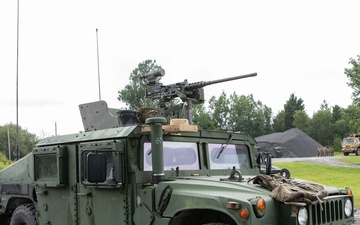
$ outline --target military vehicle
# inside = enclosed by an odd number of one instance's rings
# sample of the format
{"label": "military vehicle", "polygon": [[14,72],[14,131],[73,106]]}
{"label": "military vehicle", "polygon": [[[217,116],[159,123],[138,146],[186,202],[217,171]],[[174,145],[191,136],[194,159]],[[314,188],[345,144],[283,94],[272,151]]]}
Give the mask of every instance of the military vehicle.
{"label": "military vehicle", "polygon": [[266,149],[262,148],[259,147],[259,150],[265,153],[270,153],[272,158],[281,158],[283,155],[283,147],[277,146],[269,148]]}
{"label": "military vehicle", "polygon": [[283,155],[283,151],[282,147],[277,147],[279,146],[275,147],[274,147],[268,151],[271,153],[271,154],[273,158],[281,158]]}
{"label": "military vehicle", "polygon": [[[201,89],[205,84],[201,82],[193,83],[182,82],[172,85],[153,85],[146,95],[162,99],[156,113],[152,110],[133,111],[109,109],[105,101],[93,102],[79,105],[85,132],[51,137],[41,140],[30,153],[6,168],[0,171],[0,215],[1,225],[108,225],[229,225],[242,224],[305,225],[326,224],[337,225],[352,224],[354,220],[354,200],[350,188],[334,188],[320,185],[322,195],[313,190],[289,199],[279,199],[272,196],[281,187],[288,191],[281,183],[292,185],[304,184],[302,180],[282,178],[276,189],[268,190],[270,183],[275,184],[275,175],[269,175],[271,171],[271,157],[258,152],[255,139],[248,135],[232,132],[201,130],[194,124],[183,118],[174,118],[169,120],[163,116],[172,115],[173,109],[166,112],[167,106],[162,104],[178,95],[188,107],[193,103],[200,102],[203,97]],[[159,73],[152,73],[145,76],[148,80],[156,77]],[[268,186],[260,180],[272,179]],[[221,79],[216,82],[224,82],[232,79]],[[262,165],[266,169],[261,172]]]}
{"label": "military vehicle", "polygon": [[360,139],[359,141],[360,135],[358,134],[353,134],[343,139],[342,144],[342,149],[341,149],[344,155],[344,156],[348,156],[351,153],[355,153],[355,154],[357,157],[360,153]]}

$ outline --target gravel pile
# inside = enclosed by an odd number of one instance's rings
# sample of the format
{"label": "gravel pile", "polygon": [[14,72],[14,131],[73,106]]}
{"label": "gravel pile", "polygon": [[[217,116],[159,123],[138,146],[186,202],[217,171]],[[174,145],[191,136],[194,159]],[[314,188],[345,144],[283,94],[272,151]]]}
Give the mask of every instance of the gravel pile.
{"label": "gravel pile", "polygon": [[257,142],[257,146],[259,146],[262,150],[266,151],[275,147],[282,147],[283,153],[283,158],[306,157],[312,157],[317,156],[317,151],[316,153],[317,148],[322,147],[319,143],[314,140],[302,131],[296,128],[292,128],[284,132],[274,133],[257,137],[255,139]]}

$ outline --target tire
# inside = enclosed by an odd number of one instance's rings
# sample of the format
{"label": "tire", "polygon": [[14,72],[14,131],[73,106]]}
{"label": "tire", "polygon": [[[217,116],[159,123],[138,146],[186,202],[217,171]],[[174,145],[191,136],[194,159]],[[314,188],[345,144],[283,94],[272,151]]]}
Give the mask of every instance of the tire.
{"label": "tire", "polygon": [[360,151],[359,149],[360,148],[356,149],[355,154],[357,156],[358,156]]}
{"label": "tire", "polygon": [[348,156],[350,154],[348,152],[344,152],[344,156]]}
{"label": "tire", "polygon": [[36,219],[35,213],[35,209],[33,205],[31,204],[25,204],[17,207],[14,211],[10,221],[10,225],[38,225]]}
{"label": "tire", "polygon": [[279,174],[285,178],[289,179],[290,177],[290,171],[288,169],[284,168],[282,168],[279,173],[281,173]]}

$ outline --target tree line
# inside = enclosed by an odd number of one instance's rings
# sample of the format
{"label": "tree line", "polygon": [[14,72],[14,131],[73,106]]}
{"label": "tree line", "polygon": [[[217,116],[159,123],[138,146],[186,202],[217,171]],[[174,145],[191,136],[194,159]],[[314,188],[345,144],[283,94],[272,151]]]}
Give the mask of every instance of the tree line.
{"label": "tree line", "polygon": [[17,145],[18,144],[19,153],[20,157],[21,157],[32,151],[39,139],[35,134],[31,133],[26,129],[24,129],[20,126],[17,127],[16,124],[11,123],[0,126],[0,153],[8,159],[14,160],[16,159]]}

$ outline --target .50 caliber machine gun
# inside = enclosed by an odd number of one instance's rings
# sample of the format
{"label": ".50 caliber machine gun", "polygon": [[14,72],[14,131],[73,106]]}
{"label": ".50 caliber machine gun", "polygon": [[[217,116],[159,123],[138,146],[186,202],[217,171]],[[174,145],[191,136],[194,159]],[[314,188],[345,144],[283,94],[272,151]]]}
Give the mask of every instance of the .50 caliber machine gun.
{"label": ".50 caliber machine gun", "polygon": [[[200,104],[205,102],[204,93],[203,87],[214,84],[250,77],[257,76],[257,73],[254,73],[225,78],[211,81],[202,81],[198,82],[188,83],[187,78],[182,82],[180,82],[168,85],[164,85],[158,81],[165,75],[165,69],[161,69],[141,76],[140,78],[148,87],[146,90],[146,97],[153,99],[158,99],[158,114],[161,116],[168,116],[172,117],[181,110],[184,109],[185,111],[185,116],[188,120],[190,125],[192,122],[192,104]],[[165,104],[178,97],[182,100],[182,103],[178,104],[174,106],[168,106]]]}

